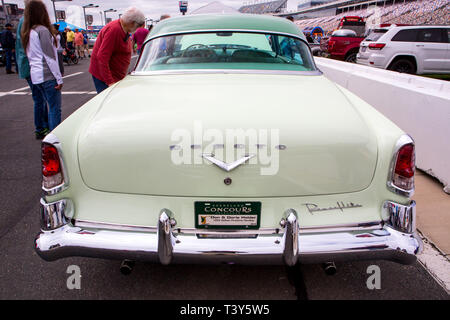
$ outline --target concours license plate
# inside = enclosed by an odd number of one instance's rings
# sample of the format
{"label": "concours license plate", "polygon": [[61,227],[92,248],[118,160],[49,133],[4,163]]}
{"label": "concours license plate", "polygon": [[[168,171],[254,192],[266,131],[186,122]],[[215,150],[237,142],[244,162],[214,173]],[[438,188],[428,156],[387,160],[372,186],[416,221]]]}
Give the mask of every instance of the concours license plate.
{"label": "concours license plate", "polygon": [[259,229],[260,225],[261,202],[195,202],[195,224],[197,229]]}

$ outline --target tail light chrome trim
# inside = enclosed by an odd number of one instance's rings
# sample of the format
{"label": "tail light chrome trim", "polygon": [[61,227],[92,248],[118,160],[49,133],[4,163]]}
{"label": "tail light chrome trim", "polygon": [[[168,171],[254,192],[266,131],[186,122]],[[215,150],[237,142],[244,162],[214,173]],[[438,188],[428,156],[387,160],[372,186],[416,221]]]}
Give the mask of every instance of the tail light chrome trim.
{"label": "tail light chrome trim", "polygon": [[42,183],[42,189],[46,195],[53,195],[61,192],[67,189],[69,185],[69,180],[66,167],[65,162],[63,158],[63,153],[60,142],[54,134],[50,133],[45,138],[42,142],[42,144],[47,144],[51,145],[57,149],[58,155],[62,173],[63,182],[55,187],[49,188],[44,187],[44,180]]}
{"label": "tail light chrome trim", "polygon": [[395,169],[399,151],[402,147],[406,145],[411,144],[415,146],[414,140],[410,136],[405,134],[400,137],[397,142],[394,149],[393,155],[390,166],[389,171],[387,182],[387,186],[389,190],[395,193],[409,198],[413,196],[415,188],[413,182],[413,188],[408,190],[400,188],[394,184],[394,179]]}

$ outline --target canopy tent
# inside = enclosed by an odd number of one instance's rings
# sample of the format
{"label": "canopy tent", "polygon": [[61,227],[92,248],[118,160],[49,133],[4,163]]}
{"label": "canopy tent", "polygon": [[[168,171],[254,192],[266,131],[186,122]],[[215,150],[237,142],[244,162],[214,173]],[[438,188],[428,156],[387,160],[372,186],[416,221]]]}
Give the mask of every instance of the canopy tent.
{"label": "canopy tent", "polygon": [[306,27],[303,31],[303,32],[305,35],[322,34],[323,36],[324,32],[323,29],[321,27],[317,26],[315,27]]}
{"label": "canopy tent", "polygon": [[62,32],[66,28],[70,28],[73,32],[75,29],[84,30],[86,29],[84,28],[82,28],[66,22],[64,21],[58,21],[57,24],[59,24],[59,29],[58,31]]}

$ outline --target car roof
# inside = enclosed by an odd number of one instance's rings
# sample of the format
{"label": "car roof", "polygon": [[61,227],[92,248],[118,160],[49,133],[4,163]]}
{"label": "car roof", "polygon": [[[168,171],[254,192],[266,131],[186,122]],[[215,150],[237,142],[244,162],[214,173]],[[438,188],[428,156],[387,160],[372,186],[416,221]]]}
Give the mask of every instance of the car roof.
{"label": "car roof", "polygon": [[391,28],[395,30],[412,29],[417,29],[434,28],[450,28],[450,26],[446,25],[413,25],[409,26],[394,26]]}
{"label": "car roof", "polygon": [[222,30],[262,31],[277,33],[291,34],[305,40],[303,32],[292,22],[284,18],[271,16],[247,14],[200,14],[196,15],[189,15],[165,19],[158,23],[152,30],[149,36],[149,39],[168,34],[185,33],[191,31]]}

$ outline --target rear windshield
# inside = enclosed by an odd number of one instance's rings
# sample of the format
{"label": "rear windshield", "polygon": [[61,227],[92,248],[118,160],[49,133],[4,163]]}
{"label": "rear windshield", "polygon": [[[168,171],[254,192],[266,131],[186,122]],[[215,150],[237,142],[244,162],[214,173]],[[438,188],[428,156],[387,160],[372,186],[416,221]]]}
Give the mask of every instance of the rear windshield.
{"label": "rear windshield", "polygon": [[251,69],[274,70],[309,71],[316,70],[308,45],[302,40],[292,37],[274,34],[235,32],[210,32],[206,33],[197,33],[167,36],[154,39],[145,44],[135,71],[144,71],[175,70],[184,69]]}
{"label": "rear windshield", "polygon": [[333,37],[356,37],[357,35],[355,31],[354,30],[346,29],[341,29],[334,31],[332,34]]}
{"label": "rear windshield", "polygon": [[375,29],[374,31],[373,29],[365,39],[364,41],[376,41],[384,34],[389,30],[386,29]]}

